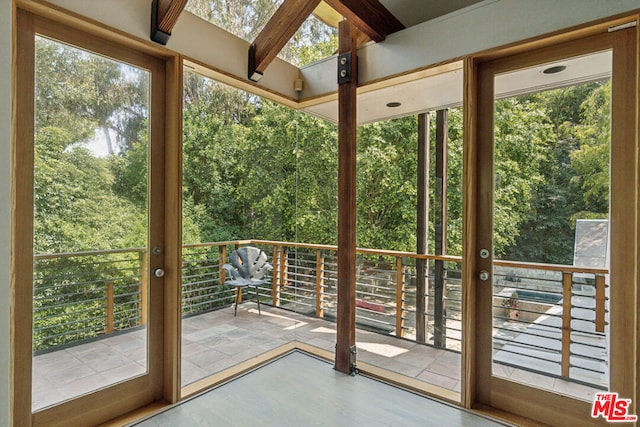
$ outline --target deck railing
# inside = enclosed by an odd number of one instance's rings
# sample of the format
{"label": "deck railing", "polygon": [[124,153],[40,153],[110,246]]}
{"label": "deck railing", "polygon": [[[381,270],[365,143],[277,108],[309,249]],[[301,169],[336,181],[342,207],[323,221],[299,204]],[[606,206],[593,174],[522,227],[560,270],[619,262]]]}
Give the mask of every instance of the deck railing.
{"label": "deck railing", "polygon": [[[602,385],[606,374],[607,289],[605,283],[606,270],[557,265],[496,261],[494,275],[494,360],[499,363],[547,373],[590,384]],[[34,299],[34,349],[41,350],[140,326],[146,324],[147,253],[143,248],[35,256]],[[461,258],[452,256],[418,255],[414,253],[361,248],[357,250],[356,283],[356,322],[358,326],[456,351],[460,350],[462,310]],[[337,307],[337,246],[257,240],[234,241],[185,245],[183,249],[182,280],[182,315],[193,315],[232,305],[234,289],[226,284],[223,265],[235,248],[247,245],[257,246],[266,251],[273,266],[270,288],[261,293],[263,303],[329,320],[335,319]],[[426,260],[428,276],[426,322],[426,331],[416,330],[416,263],[418,259]],[[433,301],[434,283],[444,283],[444,299],[439,311]],[[443,277],[434,278],[435,271],[442,271]],[[434,268],[436,262],[443,263],[444,269]],[[441,320],[434,317],[435,311],[442,313]]]}
{"label": "deck railing", "polygon": [[139,248],[39,255],[34,256],[33,349],[39,351],[146,324],[147,256],[146,250]]}

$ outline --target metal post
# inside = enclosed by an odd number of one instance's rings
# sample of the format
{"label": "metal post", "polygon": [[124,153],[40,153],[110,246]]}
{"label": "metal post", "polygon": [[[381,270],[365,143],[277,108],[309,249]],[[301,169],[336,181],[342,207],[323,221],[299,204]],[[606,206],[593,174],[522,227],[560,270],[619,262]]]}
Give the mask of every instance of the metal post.
{"label": "metal post", "polygon": [[[446,251],[446,230],[447,208],[446,194],[447,186],[447,152],[448,130],[448,110],[438,110],[436,116],[436,125],[435,182],[434,213],[434,255],[444,255]],[[445,278],[445,270],[444,261],[436,260],[434,264],[434,346],[442,348],[446,347]]]}
{"label": "metal post", "polygon": [[[429,142],[429,113],[423,113],[418,116],[418,150],[417,185],[417,254],[428,254],[429,182],[430,155]],[[416,341],[422,343],[426,343],[426,317],[427,307],[426,302],[427,286],[426,279],[428,271],[428,261],[425,259],[416,259]]]}
{"label": "metal post", "polygon": [[571,309],[572,287],[573,274],[570,272],[563,272],[563,298],[562,325],[561,348],[561,375],[566,378],[568,378],[570,373],[570,350],[571,328]]}
{"label": "metal post", "polygon": [[405,276],[404,273],[404,261],[402,257],[396,257],[396,336],[400,337],[404,337],[404,290],[405,292],[404,281]]}
{"label": "metal post", "polygon": [[320,318],[324,317],[323,296],[324,298],[324,280],[325,276],[324,271],[324,264],[325,260],[323,251],[318,249],[316,252],[316,289],[315,287],[316,302],[315,306],[316,308],[316,316]]}

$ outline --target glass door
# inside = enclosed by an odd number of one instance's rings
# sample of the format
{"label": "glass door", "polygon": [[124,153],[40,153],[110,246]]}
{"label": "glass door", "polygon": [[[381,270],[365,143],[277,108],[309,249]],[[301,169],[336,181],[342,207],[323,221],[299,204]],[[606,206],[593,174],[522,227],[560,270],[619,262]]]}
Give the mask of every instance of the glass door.
{"label": "glass door", "polygon": [[549,405],[562,407],[563,415],[584,422],[591,421],[591,410],[596,393],[617,392],[623,395],[624,384],[615,362],[629,356],[616,344],[625,338],[623,314],[631,303],[625,296],[625,264],[634,262],[629,253],[623,223],[633,224],[621,183],[633,175],[635,166],[626,159],[635,143],[625,132],[625,98],[633,92],[616,80],[633,65],[625,61],[626,47],[636,30],[627,29],[479,65],[480,117],[478,146],[479,194],[477,268],[478,306],[482,332],[478,395],[483,402],[504,409],[527,402],[533,410],[527,416],[554,425]]}
{"label": "glass door", "polygon": [[163,314],[164,147],[164,63],[149,57],[36,19],[34,38],[34,71],[33,228],[31,400],[34,425],[54,425],[56,420],[63,419],[76,425],[94,424],[162,397]]}

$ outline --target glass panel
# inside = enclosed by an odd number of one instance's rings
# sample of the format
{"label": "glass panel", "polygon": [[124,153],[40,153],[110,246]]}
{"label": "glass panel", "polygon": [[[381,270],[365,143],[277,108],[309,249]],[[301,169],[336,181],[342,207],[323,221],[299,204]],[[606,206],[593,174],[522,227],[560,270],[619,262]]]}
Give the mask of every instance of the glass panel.
{"label": "glass panel", "polygon": [[[424,257],[416,257],[417,241],[418,172],[419,120],[416,115],[362,126],[358,135],[358,224],[357,247],[371,249],[358,253],[356,301],[356,315],[358,360],[446,389],[450,399],[461,391],[461,330],[462,326],[460,261],[462,216],[462,108],[453,108],[424,114],[428,131],[424,151],[427,158],[423,167],[427,183],[427,203],[421,208],[428,224],[425,239],[427,251]],[[423,320],[419,319],[418,298],[425,300]],[[396,255],[389,255],[388,251],[402,251]],[[436,255],[445,256],[436,260]]]}
{"label": "glass panel", "polygon": [[[297,303],[297,231],[296,206],[297,164],[296,153],[298,112],[185,70],[184,98],[183,193],[182,350],[182,385],[185,386],[277,348],[293,340],[297,325],[303,323],[295,313],[301,308]],[[224,268],[224,264],[233,264],[232,253],[249,247],[257,248],[266,254],[266,260],[272,267],[257,290],[253,287],[235,287],[243,283]]]}
{"label": "glass panel", "polygon": [[306,19],[298,30],[278,54],[280,58],[285,60],[298,67],[302,67],[331,56],[337,52],[338,48],[338,32],[337,28],[329,26],[313,15]]}
{"label": "glass panel", "polygon": [[232,34],[252,43],[277,9],[284,2],[282,0],[191,0],[187,3],[186,10],[203,19],[210,22]]}
{"label": "glass panel", "polygon": [[148,216],[147,173],[149,138],[148,126],[150,73],[43,37],[36,37],[36,110],[34,204],[33,385],[33,410],[38,410],[145,373],[147,369],[147,264]]}
{"label": "glass panel", "polygon": [[[496,76],[494,159],[495,182],[494,205],[493,362],[494,375],[590,401],[595,392],[608,388],[608,295],[609,239],[608,235],[609,199],[610,96],[611,51],[588,55]],[[514,82],[529,82],[527,93],[513,95],[510,89]]]}
{"label": "glass panel", "polygon": [[[186,10],[240,38],[249,42],[253,42],[277,9],[282,4],[282,0],[191,0],[187,3]],[[337,28],[326,24],[312,14],[305,20],[301,26],[278,54],[278,57],[299,67],[303,66],[332,55],[337,51]],[[334,11],[330,7],[325,5],[325,10]],[[338,16],[326,15],[331,19],[338,17]]]}

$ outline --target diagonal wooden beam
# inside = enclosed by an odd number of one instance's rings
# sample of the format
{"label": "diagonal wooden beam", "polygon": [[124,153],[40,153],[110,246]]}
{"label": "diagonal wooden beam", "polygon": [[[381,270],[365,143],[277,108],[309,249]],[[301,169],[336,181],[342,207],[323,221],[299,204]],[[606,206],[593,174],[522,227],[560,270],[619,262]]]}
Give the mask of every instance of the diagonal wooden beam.
{"label": "diagonal wooden beam", "polygon": [[249,50],[249,61],[248,78],[257,82],[265,70],[285,45],[320,2],[320,0],[285,0],[270,19],[252,44]]}
{"label": "diagonal wooden beam", "polygon": [[377,0],[326,0],[324,1],[332,7],[356,27],[372,39],[377,42],[384,40],[386,36],[390,34],[405,28],[403,24],[393,15]]}
{"label": "diagonal wooden beam", "polygon": [[152,40],[164,45],[168,42],[171,32],[187,3],[187,0],[153,0],[152,6],[151,27],[151,38]]}

